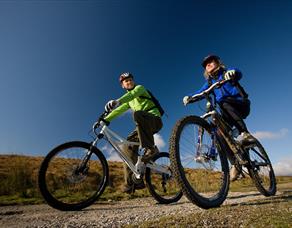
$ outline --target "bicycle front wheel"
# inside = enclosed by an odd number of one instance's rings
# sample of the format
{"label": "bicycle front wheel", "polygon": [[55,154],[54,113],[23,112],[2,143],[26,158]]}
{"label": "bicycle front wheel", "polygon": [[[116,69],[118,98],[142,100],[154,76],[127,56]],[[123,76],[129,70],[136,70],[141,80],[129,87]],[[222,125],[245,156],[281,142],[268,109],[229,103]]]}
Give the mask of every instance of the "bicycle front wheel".
{"label": "bicycle front wheel", "polygon": [[253,143],[244,147],[246,153],[249,161],[248,169],[249,173],[253,180],[258,191],[265,196],[271,196],[275,195],[276,191],[276,180],[272,165],[269,159],[268,155],[265,150],[258,140],[255,139],[255,143]]}
{"label": "bicycle front wheel", "polygon": [[202,208],[206,209],[219,206],[223,203],[227,196],[229,188],[229,171],[227,158],[213,132],[212,135],[212,128],[208,122],[201,118],[196,116],[187,116],[178,121],[173,129],[170,141],[170,156],[174,172],[183,192],[190,201]]}
{"label": "bicycle front wheel", "polygon": [[50,206],[60,210],[79,210],[92,204],[103,192],[107,183],[109,174],[107,161],[101,151],[87,143],[78,141],[74,141],[63,144],[57,147],[48,153],[41,165],[39,172],[39,189],[44,198]]}
{"label": "bicycle front wheel", "polygon": [[170,164],[169,154],[165,152],[160,152],[157,156],[152,159],[154,164],[158,165],[169,170],[171,174],[170,175],[165,173],[159,172],[155,170],[152,170],[149,168],[146,169],[145,178],[148,189],[150,193],[159,203],[166,204],[177,202],[182,196],[182,192],[180,188],[177,184],[173,175]]}

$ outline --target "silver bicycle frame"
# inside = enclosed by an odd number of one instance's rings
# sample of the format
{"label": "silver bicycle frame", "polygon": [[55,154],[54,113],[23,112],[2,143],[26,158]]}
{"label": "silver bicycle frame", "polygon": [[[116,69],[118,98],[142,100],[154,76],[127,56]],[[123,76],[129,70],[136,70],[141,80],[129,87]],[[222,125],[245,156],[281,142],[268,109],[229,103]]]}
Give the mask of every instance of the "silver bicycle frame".
{"label": "silver bicycle frame", "polygon": [[[143,165],[144,164],[141,160],[141,155],[138,154],[138,160],[136,164],[133,164],[133,163],[126,155],[123,151],[123,148],[130,145],[137,146],[141,149],[140,143],[136,142],[132,142],[127,140],[120,136],[110,129],[105,125],[101,127],[101,131],[99,132],[105,136],[107,141],[111,144],[118,154],[119,156],[127,165],[135,175],[137,178],[141,178],[141,172],[139,169],[142,162],[142,166],[150,168],[150,169],[155,171],[158,173],[164,173],[170,175],[171,175],[171,172],[167,168],[157,164],[153,162],[145,163],[147,164]],[[91,145],[95,145],[99,139],[97,137]]]}

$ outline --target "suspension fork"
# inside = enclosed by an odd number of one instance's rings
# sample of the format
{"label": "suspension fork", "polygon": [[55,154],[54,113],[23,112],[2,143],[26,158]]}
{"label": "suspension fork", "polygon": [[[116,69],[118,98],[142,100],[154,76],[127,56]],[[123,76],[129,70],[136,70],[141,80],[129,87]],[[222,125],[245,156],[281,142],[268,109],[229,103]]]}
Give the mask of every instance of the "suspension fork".
{"label": "suspension fork", "polygon": [[80,173],[81,171],[81,173],[85,171],[87,171],[87,164],[90,159],[92,154],[92,150],[100,139],[103,138],[103,134],[99,134],[95,140],[90,143],[90,147],[87,151],[84,157],[81,162],[78,166],[76,170],[76,174]]}
{"label": "suspension fork", "polygon": [[216,131],[217,131],[216,127],[212,127],[211,134],[211,144],[210,153],[209,151],[210,156],[215,156],[213,157],[217,156],[216,149],[216,141],[215,143],[216,139]]}
{"label": "suspension fork", "polygon": [[204,129],[201,127],[199,127],[198,130],[198,138],[196,148],[196,155],[195,155],[196,157],[200,156],[201,152],[200,154],[202,143],[203,143],[203,139]]}

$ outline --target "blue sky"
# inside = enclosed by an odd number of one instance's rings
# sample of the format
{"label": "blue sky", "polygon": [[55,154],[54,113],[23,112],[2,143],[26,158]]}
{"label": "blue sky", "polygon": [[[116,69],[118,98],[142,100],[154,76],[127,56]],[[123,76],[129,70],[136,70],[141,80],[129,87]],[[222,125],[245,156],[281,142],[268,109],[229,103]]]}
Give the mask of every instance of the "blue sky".
{"label": "blue sky", "polygon": [[[171,130],[176,121],[185,115],[202,113],[198,105],[182,106],[182,99],[184,95],[197,90],[204,83],[203,70],[200,64],[203,57],[210,53],[220,55],[226,66],[239,68],[243,73],[242,84],[250,96],[252,103],[252,112],[246,121],[250,131],[258,136],[268,152],[278,174],[292,174],[292,123],[290,119],[292,115],[292,94],[290,86],[292,81],[291,59],[292,47],[292,2],[287,0],[245,1],[217,1],[213,0],[199,1],[129,1],[110,0],[104,1],[66,1],[0,1],[0,8],[0,137],[0,153],[43,155],[55,146],[66,141],[77,140],[90,140],[88,133],[92,124],[102,111],[105,103],[110,99],[120,97],[124,93],[118,82],[118,74],[124,71],[131,71],[135,77],[135,81],[151,90],[161,102],[169,116],[164,118],[164,127],[158,136],[163,150],[167,150]],[[135,127],[129,113],[112,121],[111,127],[124,137]]]}

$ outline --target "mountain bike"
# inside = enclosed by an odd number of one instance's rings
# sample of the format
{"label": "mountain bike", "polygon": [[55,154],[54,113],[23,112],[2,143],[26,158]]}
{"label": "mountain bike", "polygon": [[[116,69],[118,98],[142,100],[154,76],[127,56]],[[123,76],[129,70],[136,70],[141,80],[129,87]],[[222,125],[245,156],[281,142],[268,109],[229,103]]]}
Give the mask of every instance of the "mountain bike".
{"label": "mountain bike", "polygon": [[40,167],[38,180],[40,192],[48,204],[54,208],[61,210],[80,210],[92,204],[99,198],[106,188],[109,178],[109,171],[107,159],[100,149],[95,146],[101,139],[105,139],[115,150],[119,156],[133,172],[132,178],[134,183],[140,183],[145,176],[146,185],[151,195],[160,203],[167,204],[177,202],[182,196],[182,192],[177,186],[171,170],[170,163],[169,154],[165,152],[160,152],[149,162],[145,164],[141,160],[142,156],[139,154],[137,163],[135,165],[127,156],[122,149],[126,146],[140,146],[140,154],[144,149],[136,142],[131,142],[126,140],[110,129],[105,123],[104,118],[108,113],[104,112],[93,125],[92,129],[94,140],[89,143],[81,141],[73,141],[62,144],[50,151],[44,159]]}
{"label": "mountain bike", "polygon": [[177,180],[187,198],[193,203],[204,209],[220,206],[226,198],[229,190],[230,181],[228,159],[233,158],[233,163],[238,167],[242,167],[241,173],[244,178],[248,174],[253,180],[258,191],[265,196],[271,196],[276,194],[276,180],[272,165],[264,148],[258,140],[253,137],[252,143],[246,143],[236,140],[233,133],[235,129],[227,124],[222,115],[222,111],[218,108],[212,94],[213,89],[221,87],[221,86],[228,81],[224,80],[215,83],[201,93],[193,96],[190,103],[205,99],[207,100],[206,109],[206,113],[200,117],[192,115],[184,117],[177,122],[174,127],[170,139],[170,157],[173,170]]}

